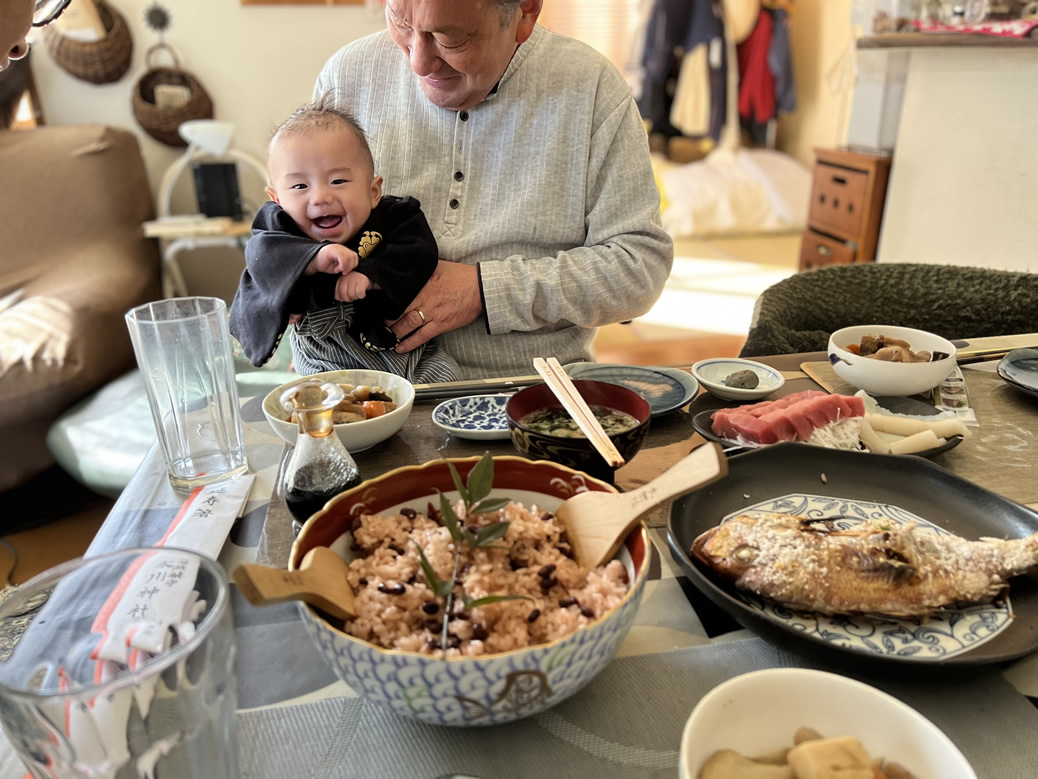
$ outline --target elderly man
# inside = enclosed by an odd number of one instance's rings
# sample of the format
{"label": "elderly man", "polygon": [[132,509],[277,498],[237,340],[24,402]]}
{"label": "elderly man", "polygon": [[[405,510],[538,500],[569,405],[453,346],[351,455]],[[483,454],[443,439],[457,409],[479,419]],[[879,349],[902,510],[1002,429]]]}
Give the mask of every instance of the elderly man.
{"label": "elderly man", "polygon": [[529,373],[533,357],[554,355],[564,362],[589,359],[596,327],[641,315],[658,299],[673,262],[673,244],[659,221],[659,195],[654,182],[643,125],[631,93],[618,70],[591,48],[536,25],[543,0],[386,0],[387,31],[352,42],[331,57],[317,80],[315,95],[331,92],[338,105],[356,115],[367,133],[387,192],[412,195],[421,202],[440,249],[437,271],[392,328],[403,340],[396,350],[408,351],[436,336],[460,366],[463,379]]}
{"label": "elderly man", "polygon": [[28,52],[27,34],[32,26],[44,26],[57,18],[72,0],[15,0],[0,0],[0,71],[6,69],[11,61],[23,58]]}

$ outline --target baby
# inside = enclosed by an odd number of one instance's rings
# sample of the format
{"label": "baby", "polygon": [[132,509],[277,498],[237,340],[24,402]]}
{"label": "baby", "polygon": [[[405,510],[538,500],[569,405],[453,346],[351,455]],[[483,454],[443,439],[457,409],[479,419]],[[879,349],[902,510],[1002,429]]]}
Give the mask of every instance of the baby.
{"label": "baby", "polygon": [[269,198],[255,217],[246,252],[246,267],[231,307],[230,326],[252,364],[261,365],[272,356],[289,324],[296,324],[291,338],[296,371],[304,375],[330,370],[361,368],[388,371],[420,383],[455,380],[457,365],[434,340],[404,355],[392,351],[398,340],[384,321],[398,319],[432,275],[439,259],[435,240],[416,198],[382,195],[382,178],[375,175],[373,158],[362,129],[350,115],[336,108],[326,99],[301,107],[276,129],[268,148]]}

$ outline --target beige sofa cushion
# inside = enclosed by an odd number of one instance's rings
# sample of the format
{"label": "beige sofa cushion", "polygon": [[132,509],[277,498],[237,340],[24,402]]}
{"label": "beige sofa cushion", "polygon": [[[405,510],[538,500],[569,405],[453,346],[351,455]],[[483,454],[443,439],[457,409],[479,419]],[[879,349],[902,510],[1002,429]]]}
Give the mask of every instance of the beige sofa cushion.
{"label": "beige sofa cushion", "polygon": [[[37,432],[77,400],[134,365],[132,350],[123,316],[130,307],[160,297],[158,251],[154,241],[143,237],[140,224],[154,216],[150,190],[135,135],[127,131],[95,124],[19,131],[0,131],[0,165],[6,185],[0,189],[0,212],[5,216],[0,251],[0,296],[9,296],[6,308],[0,303],[0,437],[5,438],[15,430]],[[33,451],[0,452],[0,490],[18,484],[48,464],[44,438],[22,433],[19,439]]]}

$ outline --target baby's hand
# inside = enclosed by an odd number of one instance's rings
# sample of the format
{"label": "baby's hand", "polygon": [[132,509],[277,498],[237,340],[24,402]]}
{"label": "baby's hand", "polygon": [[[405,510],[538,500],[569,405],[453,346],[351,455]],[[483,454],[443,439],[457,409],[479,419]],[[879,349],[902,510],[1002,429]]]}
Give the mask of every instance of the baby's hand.
{"label": "baby's hand", "polygon": [[336,301],[352,301],[361,299],[365,297],[367,291],[373,287],[372,282],[370,278],[364,274],[359,272],[352,272],[344,275],[337,281],[335,295]]}
{"label": "baby's hand", "polygon": [[328,244],[320,249],[304,272],[305,276],[317,273],[346,274],[354,270],[358,264],[359,258],[355,252],[340,244]]}

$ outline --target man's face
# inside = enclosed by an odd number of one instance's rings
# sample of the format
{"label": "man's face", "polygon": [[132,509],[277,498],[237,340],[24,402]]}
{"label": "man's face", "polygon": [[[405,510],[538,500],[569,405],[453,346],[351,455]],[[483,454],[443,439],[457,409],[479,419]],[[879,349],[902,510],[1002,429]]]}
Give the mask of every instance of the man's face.
{"label": "man's face", "polygon": [[541,8],[541,0],[522,0],[518,10],[503,24],[502,12],[496,0],[385,0],[388,31],[393,40],[409,57],[412,70],[420,78],[425,95],[434,105],[453,110],[469,109],[484,99],[502,76],[518,45],[526,40],[532,32]]}
{"label": "man's face", "polygon": [[28,47],[25,38],[31,26],[34,4],[32,0],[0,0],[0,72],[9,66],[11,60],[20,59],[27,53]]}
{"label": "man's face", "polygon": [[382,179],[374,176],[371,165],[356,135],[343,125],[285,134],[274,140],[269,153],[269,170],[272,186],[266,190],[269,197],[280,205],[303,231],[314,240],[344,243],[359,231],[380,199]]}

